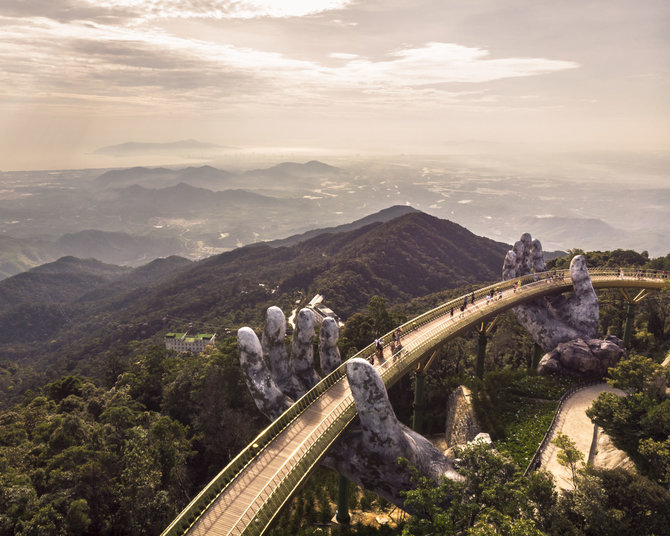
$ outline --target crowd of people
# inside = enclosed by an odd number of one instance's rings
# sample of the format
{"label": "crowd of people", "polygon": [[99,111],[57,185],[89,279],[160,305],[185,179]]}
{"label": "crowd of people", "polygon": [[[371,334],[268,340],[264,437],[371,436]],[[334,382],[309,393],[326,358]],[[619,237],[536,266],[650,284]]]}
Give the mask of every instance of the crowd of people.
{"label": "crowd of people", "polygon": [[[397,327],[392,334],[390,345],[391,353],[394,362],[401,353],[402,349],[401,336],[402,338],[402,331],[400,327]],[[377,338],[375,341],[375,345],[376,353],[370,356],[369,360],[371,364],[374,364],[375,355],[380,363],[386,362],[383,354],[384,350],[384,344],[382,338]]]}

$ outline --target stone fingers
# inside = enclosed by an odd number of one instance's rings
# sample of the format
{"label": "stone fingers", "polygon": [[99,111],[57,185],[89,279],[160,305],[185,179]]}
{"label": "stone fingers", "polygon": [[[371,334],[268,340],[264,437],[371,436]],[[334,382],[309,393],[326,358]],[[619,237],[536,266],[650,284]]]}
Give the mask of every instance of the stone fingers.
{"label": "stone fingers", "polygon": [[243,327],[238,330],[238,345],[240,356],[240,363],[247,386],[259,410],[269,418],[273,420],[290,407],[293,401],[281,391],[273,379],[263,359],[262,348],[257,336],[251,328]]}
{"label": "stone fingers", "polygon": [[339,328],[336,321],[332,318],[328,317],[322,322],[319,338],[319,343],[320,365],[323,376],[330,374],[334,370],[341,364],[341,358],[337,344],[339,336]]}
{"label": "stone fingers", "polygon": [[296,328],[293,337],[291,349],[291,367],[302,388],[302,394],[313,387],[320,380],[314,369],[314,357],[313,342],[315,331],[316,319],[312,310],[303,307],[296,316]]}
{"label": "stone fingers", "polygon": [[502,274],[503,281],[529,274],[531,271],[531,253],[533,245],[530,233],[524,233],[519,240],[514,245],[512,249],[508,251],[504,260]]}
{"label": "stone fingers", "polygon": [[539,240],[536,239],[531,241],[530,248],[530,265],[532,269],[537,273],[546,271],[546,266],[543,255],[543,251],[542,246]]}
{"label": "stone fingers", "polygon": [[270,306],[266,313],[266,322],[262,337],[262,346],[263,354],[266,358],[270,367],[271,373],[274,380],[280,389],[289,396],[295,399],[302,395],[303,389],[292,372],[285,344],[286,326],[286,320],[284,314],[280,308],[275,306]]}
{"label": "stone fingers", "polygon": [[502,279],[505,280],[513,279],[517,277],[517,258],[516,254],[513,250],[509,250],[506,255],[504,261],[502,271]]}
{"label": "stone fingers", "polygon": [[517,276],[521,276],[529,274],[531,271],[530,259],[532,239],[530,233],[524,233],[520,238],[520,240],[515,244],[514,249],[520,251],[517,254]]}

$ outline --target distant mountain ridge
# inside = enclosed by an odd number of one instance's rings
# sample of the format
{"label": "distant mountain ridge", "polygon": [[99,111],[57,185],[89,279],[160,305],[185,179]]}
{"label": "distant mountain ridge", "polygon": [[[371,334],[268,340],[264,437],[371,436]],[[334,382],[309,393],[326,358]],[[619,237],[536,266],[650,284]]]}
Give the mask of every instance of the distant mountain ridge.
{"label": "distant mountain ridge", "polygon": [[133,154],[152,153],[158,153],[178,151],[209,150],[207,151],[223,149],[224,147],[191,139],[164,143],[140,142],[127,142],[115,145],[101,147],[95,150],[93,154],[101,154],[115,156],[120,156]]}
{"label": "distant mountain ridge", "polygon": [[[194,263],[183,261],[164,270],[160,277],[141,277],[142,268],[132,270],[111,281],[99,281],[86,293],[81,286],[72,288],[68,300],[45,307],[26,296],[19,306],[0,312],[0,323],[11,328],[0,333],[0,354],[32,360],[37,356],[57,369],[65,366],[95,376],[97,360],[113,347],[115,352],[129,352],[124,345],[132,341],[150,341],[167,329],[183,328],[184,324],[166,324],[166,319],[178,318],[185,322],[217,326],[216,331],[236,330],[242,324],[256,325],[269,305],[293,306],[297,296],[308,297],[318,292],[326,296],[329,305],[345,318],[364,307],[373,295],[385,296],[392,302],[403,301],[439,290],[497,280],[508,245],[475,235],[459,225],[417,211],[404,214],[386,222],[375,222],[353,230],[318,235],[294,245],[274,247],[264,244],[247,246]],[[0,282],[0,289],[11,287],[15,278]],[[31,330],[29,326],[39,326],[39,330]]]}
{"label": "distant mountain ridge", "polygon": [[[595,250],[602,249],[602,244],[611,243],[612,237],[616,237],[618,248],[640,250],[640,243],[641,237],[638,231],[617,228],[597,218],[548,216],[546,217],[528,217],[521,220],[524,229],[534,236],[542,237],[543,244],[550,248],[556,247],[566,243],[585,250]],[[660,231],[647,231],[643,239],[649,244],[656,245],[657,250],[664,251],[667,247],[668,242],[667,232]]]}
{"label": "distant mountain ridge", "polygon": [[113,232],[94,229],[87,229],[73,233],[67,233],[55,239],[17,239],[6,236],[0,236],[0,253],[2,254],[0,264],[0,280],[10,277],[47,263],[52,263],[63,257],[71,256],[86,259],[94,258],[103,263],[118,265],[137,266],[145,264],[153,259],[175,255],[188,255],[188,251],[178,239],[164,236],[139,236],[121,232]]}
{"label": "distant mountain ridge", "polygon": [[76,233],[71,233],[61,236],[55,243],[55,247],[64,254],[83,258],[94,258],[108,263],[137,266],[150,261],[156,258],[168,256],[177,252],[185,252],[180,243],[175,239],[135,236],[119,232],[108,232],[97,230],[86,230]]}
{"label": "distant mountain ridge", "polygon": [[70,256],[66,256],[4,280],[0,282],[0,310],[6,310],[22,304],[39,303],[60,303],[67,302],[97,287],[127,274],[132,269],[103,263],[93,259],[80,259]]}
{"label": "distant mountain ridge", "polygon": [[108,264],[92,259],[81,259],[67,255],[55,261],[37,267],[7,279],[0,281],[0,311],[10,309],[24,304],[47,303],[56,303],[65,304],[81,298],[88,301],[105,298],[122,290],[154,286],[161,281],[194,264],[194,262],[182,257],[174,256],[157,259],[137,268],[133,268]]}
{"label": "distant mountain ridge", "polygon": [[48,241],[42,240],[34,240],[18,239],[8,236],[0,236],[0,280],[39,265],[50,261],[54,259],[48,250]]}
{"label": "distant mountain ridge", "polygon": [[200,187],[218,191],[230,188],[243,188],[248,185],[263,186],[275,185],[278,181],[289,183],[297,180],[302,181],[325,177],[338,177],[348,173],[344,170],[319,161],[313,160],[305,163],[284,162],[268,168],[251,170],[240,173],[235,173],[208,165],[196,167],[176,168],[155,167],[157,168],[139,167],[113,169],[105,172],[96,179],[96,183],[106,188],[117,188],[136,184],[148,188],[161,188],[173,186],[179,183],[185,183],[195,187]]}
{"label": "distant mountain ridge", "polygon": [[347,173],[343,169],[332,166],[316,160],[312,160],[303,164],[294,162],[284,162],[266,169],[258,169],[247,171],[246,174],[251,175],[267,174],[275,177],[278,172],[282,175],[299,176],[329,175]]}

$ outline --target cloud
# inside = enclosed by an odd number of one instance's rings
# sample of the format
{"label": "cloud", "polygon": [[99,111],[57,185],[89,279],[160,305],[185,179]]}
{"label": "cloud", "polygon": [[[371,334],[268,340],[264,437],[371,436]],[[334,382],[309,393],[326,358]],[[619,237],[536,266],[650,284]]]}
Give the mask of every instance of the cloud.
{"label": "cloud", "polygon": [[393,59],[375,62],[365,59],[354,59],[343,68],[331,70],[330,74],[336,79],[353,81],[358,80],[360,85],[399,86],[409,87],[450,83],[478,83],[514,77],[531,76],[579,67],[575,62],[537,58],[511,58],[489,59],[490,51],[449,43],[431,42],[421,47],[397,50],[390,55]]}
{"label": "cloud", "polygon": [[219,19],[284,18],[308,16],[347,8],[353,0],[141,0],[32,0],[28,2],[21,0],[3,0],[0,10],[1,15],[17,17],[42,17],[60,21],[89,20],[112,20],[135,19],[139,20],[208,18]]}
{"label": "cloud", "polygon": [[540,75],[579,67],[575,62],[542,58],[522,57],[494,58],[489,50],[452,43],[433,42],[391,50],[372,59],[361,54],[338,50],[300,58],[284,53],[196,38],[182,37],[156,25],[148,24],[142,17],[172,18],[201,16],[210,17],[277,17],[302,16],[347,7],[351,0],[326,0],[303,2],[176,0],[85,0],[37,1],[36,5],[45,9],[45,16],[30,16],[29,3],[10,1],[1,9],[15,17],[0,17],[0,94],[6,104],[21,101],[62,108],[70,100],[72,106],[100,106],[107,102],[112,106],[167,108],[184,105],[189,107],[242,106],[246,102],[262,105],[309,105],[327,108],[334,103],[380,107],[404,103],[414,106],[459,105],[474,108],[496,104],[496,97],[479,89],[454,89],[453,84],[479,84],[505,79]]}
{"label": "cloud", "polygon": [[89,4],[110,9],[122,8],[135,11],[143,19],[160,18],[188,19],[195,18],[234,19],[302,17],[346,8],[353,0],[202,0],[145,0],[139,3],[135,0],[87,0]]}
{"label": "cloud", "polygon": [[350,60],[356,59],[360,57],[356,54],[346,53],[338,53],[334,52],[334,53],[329,54],[329,57],[337,59]]}

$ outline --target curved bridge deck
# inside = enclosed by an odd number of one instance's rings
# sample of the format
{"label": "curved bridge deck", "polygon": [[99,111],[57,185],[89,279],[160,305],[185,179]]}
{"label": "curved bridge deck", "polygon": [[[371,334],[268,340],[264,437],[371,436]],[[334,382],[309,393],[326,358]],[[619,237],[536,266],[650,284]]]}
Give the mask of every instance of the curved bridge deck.
{"label": "curved bridge deck", "polygon": [[[280,509],[296,490],[332,444],[357,414],[342,365],[307,393],[265,430],[208,484],[164,532],[163,536],[184,535],[260,535],[266,530]],[[391,332],[383,337],[385,345],[384,361],[375,363],[386,385],[390,386],[416,366],[421,359],[445,342],[515,306],[542,296],[570,291],[572,284],[567,271],[558,273],[556,278],[535,280],[530,275],[475,290],[475,305],[470,304],[469,293],[467,310],[461,313],[464,296],[450,301],[401,325],[403,348],[400,355],[390,356]],[[646,271],[642,276],[628,269],[623,277],[618,270],[590,270],[594,288],[620,288],[661,289],[666,282],[661,273]],[[494,288],[503,292],[499,300],[497,295],[487,306],[485,296]],[[368,357],[374,353],[374,346],[370,345],[358,353],[356,357]],[[521,285],[516,291],[511,287],[516,281]]]}

